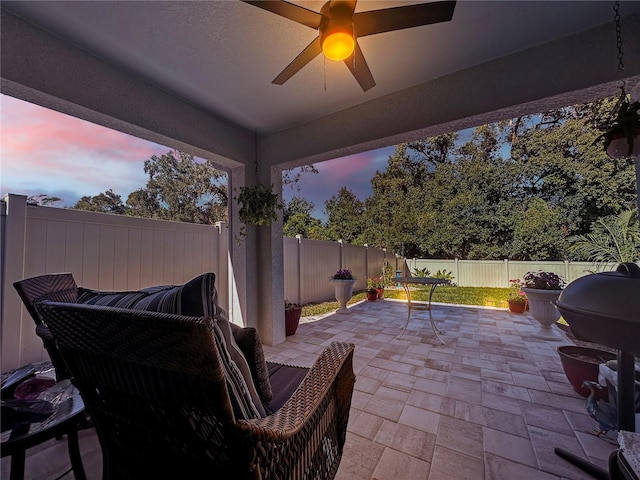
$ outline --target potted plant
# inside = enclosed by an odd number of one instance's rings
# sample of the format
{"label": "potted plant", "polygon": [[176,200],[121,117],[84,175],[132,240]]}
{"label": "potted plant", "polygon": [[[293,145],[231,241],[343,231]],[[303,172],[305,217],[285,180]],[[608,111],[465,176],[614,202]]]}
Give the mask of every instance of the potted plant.
{"label": "potted plant", "polygon": [[378,283],[375,278],[368,278],[367,281],[367,288],[366,293],[368,302],[369,301],[376,301],[378,298],[378,292],[377,287]]}
{"label": "potted plant", "polygon": [[559,340],[560,338],[552,328],[560,317],[560,313],[556,308],[555,303],[566,284],[564,278],[553,272],[537,271],[535,272],[531,271],[524,274],[522,291],[526,294],[528,301],[531,314],[541,325],[535,336],[546,339]]}
{"label": "potted plant", "polygon": [[630,97],[625,91],[623,86],[622,92],[615,107],[610,114],[608,121],[601,125],[599,128],[605,132],[597,137],[594,143],[604,140],[604,148],[608,155],[614,158],[620,158],[628,156],[640,154],[640,141],[637,141],[640,131],[640,101],[632,102]]}
{"label": "potted plant", "polygon": [[527,298],[525,294],[522,290],[522,282],[518,279],[511,279],[510,282],[510,288],[511,290],[507,298],[508,307],[511,312],[516,313],[522,313],[526,310],[528,305]]}
{"label": "potted plant", "polygon": [[[581,346],[565,345],[557,348],[563,369],[567,377],[575,392],[585,397],[589,396],[590,392],[587,388],[583,387],[583,383],[586,379],[598,383],[599,365],[618,358],[615,354],[603,350]],[[606,387],[596,392],[596,399],[608,401],[608,396]]]}
{"label": "potted plant", "polygon": [[285,300],[285,330],[286,336],[294,335],[298,327],[301,315],[302,309],[302,305],[296,303],[292,303]]}
{"label": "potted plant", "polygon": [[509,311],[513,313],[524,313],[526,307],[527,301],[526,297],[524,293],[516,292],[510,292],[510,293],[507,299]]}
{"label": "potted plant", "polygon": [[[278,195],[272,191],[273,186],[267,187],[261,184],[253,186],[240,187],[238,196],[233,198],[237,201],[239,208],[239,218],[245,225],[270,226],[272,222],[278,219],[277,211],[282,209],[283,205],[279,203]],[[240,236],[246,236],[246,230],[244,224],[240,230]]]}
{"label": "potted plant", "polygon": [[367,279],[367,285],[368,289],[373,289],[376,291],[376,295],[377,299],[382,299],[384,294],[384,280],[380,277],[375,277]]}
{"label": "potted plant", "polygon": [[351,299],[353,291],[353,285],[355,282],[351,269],[345,269],[341,268],[330,278],[334,282],[335,290],[335,296],[340,305],[336,313],[345,314],[349,314],[350,312],[346,306],[347,302]]}

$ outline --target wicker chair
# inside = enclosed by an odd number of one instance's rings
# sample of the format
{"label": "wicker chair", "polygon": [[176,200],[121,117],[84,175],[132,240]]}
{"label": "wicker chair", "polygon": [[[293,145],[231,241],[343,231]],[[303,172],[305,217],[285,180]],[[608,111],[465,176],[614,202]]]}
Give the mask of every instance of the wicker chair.
{"label": "wicker chair", "polygon": [[39,313],[49,327],[93,418],[103,452],[103,479],[177,478],[329,479],[334,477],[341,459],[355,378],[352,369],[353,345],[335,342],[325,349],[290,398],[274,413],[264,418],[245,420],[235,419],[226,384],[220,357],[213,338],[213,320],[207,317],[200,318],[87,305],[44,302],[37,305]]}
{"label": "wicker chair", "polygon": [[55,369],[57,381],[70,378],[70,374],[55,344],[48,328],[42,321],[35,307],[36,303],[44,299],[61,302],[75,302],[77,294],[77,285],[71,273],[61,273],[36,276],[12,283],[15,289],[22,300],[28,312],[36,324],[35,332],[41,339]]}

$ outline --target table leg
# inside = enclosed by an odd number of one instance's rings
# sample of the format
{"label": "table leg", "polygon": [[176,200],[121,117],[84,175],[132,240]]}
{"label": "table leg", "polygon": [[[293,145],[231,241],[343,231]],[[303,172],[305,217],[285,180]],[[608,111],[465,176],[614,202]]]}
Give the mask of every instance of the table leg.
{"label": "table leg", "polygon": [[411,297],[409,288],[407,284],[403,283],[401,284],[406,294],[407,298],[407,306],[408,310],[407,315],[407,319],[404,326],[401,328],[402,332],[395,338],[398,339],[404,334],[409,323],[411,312]]}
{"label": "table leg", "polygon": [[[435,335],[440,343],[444,345],[445,343],[440,336],[443,332],[438,329],[432,317],[431,304],[433,293],[437,284],[432,284],[430,291],[428,307],[430,320],[431,325]],[[405,291],[407,298],[407,319],[404,326],[402,328],[402,332],[395,339],[399,339],[405,332],[410,320],[411,310],[411,295],[408,284],[402,283],[401,285]]]}
{"label": "table leg", "polygon": [[75,425],[67,434],[67,439],[69,454],[70,461],[74,474],[74,478],[77,480],[86,480],[86,475],[84,470],[79,448],[78,432]]}
{"label": "table leg", "polygon": [[24,480],[25,458],[25,450],[21,450],[16,452],[11,456],[10,475],[10,480]]}

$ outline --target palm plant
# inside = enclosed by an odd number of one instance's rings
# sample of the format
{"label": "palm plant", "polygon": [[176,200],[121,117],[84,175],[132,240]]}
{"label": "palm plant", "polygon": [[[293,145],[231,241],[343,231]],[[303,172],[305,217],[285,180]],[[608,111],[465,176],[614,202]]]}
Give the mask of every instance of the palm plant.
{"label": "palm plant", "polygon": [[602,218],[597,220],[592,224],[591,232],[585,235],[577,235],[569,238],[571,252],[583,258],[596,264],[596,270],[602,270],[607,263],[613,263],[636,262],[640,257],[640,230],[636,210],[628,210],[615,215]]}

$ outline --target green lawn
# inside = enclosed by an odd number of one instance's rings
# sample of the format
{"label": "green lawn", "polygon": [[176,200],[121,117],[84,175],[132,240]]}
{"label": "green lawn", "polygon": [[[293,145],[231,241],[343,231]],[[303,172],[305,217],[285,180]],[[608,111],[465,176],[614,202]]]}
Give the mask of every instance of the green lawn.
{"label": "green lawn", "polygon": [[[469,305],[492,306],[502,308],[507,308],[506,299],[511,289],[507,288],[475,287],[453,287],[441,286],[436,288],[432,301],[434,302]],[[339,306],[338,302],[327,302],[319,304],[311,304],[303,306],[302,316],[307,316],[318,315],[330,312],[336,310]],[[418,287],[412,290],[411,300],[428,301],[430,287]],[[385,298],[407,299],[403,289],[390,288],[386,288],[384,294]],[[361,300],[365,299],[365,292],[355,293],[349,304],[355,303]]]}

